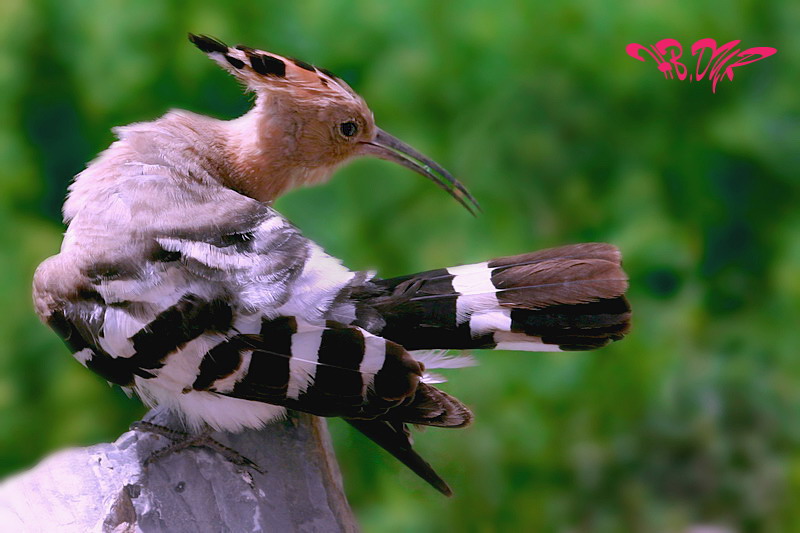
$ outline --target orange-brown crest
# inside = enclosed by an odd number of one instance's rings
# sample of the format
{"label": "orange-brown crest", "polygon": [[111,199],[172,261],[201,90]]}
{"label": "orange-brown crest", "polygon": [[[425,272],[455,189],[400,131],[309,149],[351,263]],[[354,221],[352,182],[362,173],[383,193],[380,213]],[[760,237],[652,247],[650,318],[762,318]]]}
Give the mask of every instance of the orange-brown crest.
{"label": "orange-brown crest", "polygon": [[329,71],[297,59],[287,57],[241,45],[231,47],[212,37],[189,34],[190,40],[211,58],[245,84],[248,89],[257,92],[281,93],[290,94],[299,98],[329,98],[341,101],[349,101],[366,106],[362,98],[350,88],[348,84]]}

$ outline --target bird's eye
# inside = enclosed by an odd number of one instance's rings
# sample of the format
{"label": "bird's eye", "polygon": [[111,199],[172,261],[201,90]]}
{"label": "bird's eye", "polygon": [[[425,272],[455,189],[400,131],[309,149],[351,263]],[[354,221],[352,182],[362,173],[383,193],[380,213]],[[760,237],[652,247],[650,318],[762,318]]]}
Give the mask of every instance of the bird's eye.
{"label": "bird's eye", "polygon": [[346,121],[348,122],[341,123],[339,127],[341,134],[346,137],[352,137],[357,133],[358,127],[356,123],[352,121]]}

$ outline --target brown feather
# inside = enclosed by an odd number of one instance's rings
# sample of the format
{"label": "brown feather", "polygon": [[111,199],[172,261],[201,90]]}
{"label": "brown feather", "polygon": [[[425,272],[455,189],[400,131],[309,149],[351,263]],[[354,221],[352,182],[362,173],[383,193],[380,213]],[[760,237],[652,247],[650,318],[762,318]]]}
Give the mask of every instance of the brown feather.
{"label": "brown feather", "polygon": [[491,279],[498,290],[498,300],[501,306],[531,309],[539,309],[551,305],[587,303],[604,299],[614,298],[624,294],[628,285],[627,277],[617,262],[609,261],[605,259],[583,258],[579,259],[546,259],[533,263],[504,268],[494,272]]}
{"label": "brown feather", "polygon": [[397,407],[391,411],[391,416],[396,419],[408,423],[431,426],[456,428],[465,427],[472,422],[473,414],[464,404],[454,397],[426,383],[420,383],[410,404]]}
{"label": "brown feather", "polygon": [[617,247],[606,243],[581,243],[553,248],[522,254],[495,259],[488,262],[490,268],[528,264],[546,260],[563,259],[604,259],[616,263],[620,263],[621,255]]}

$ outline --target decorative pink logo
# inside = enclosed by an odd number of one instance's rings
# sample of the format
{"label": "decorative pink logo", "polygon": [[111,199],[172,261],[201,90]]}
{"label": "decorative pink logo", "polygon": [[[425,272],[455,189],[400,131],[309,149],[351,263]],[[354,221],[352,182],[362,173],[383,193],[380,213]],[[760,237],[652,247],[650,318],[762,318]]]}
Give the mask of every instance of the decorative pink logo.
{"label": "decorative pink logo", "polygon": [[[755,47],[742,50],[736,47],[741,41],[735,40],[718,47],[715,40],[710,38],[700,39],[692,45],[691,52],[693,56],[698,55],[695,73],[689,73],[687,67],[679,61],[683,52],[681,44],[675,39],[667,38],[659,41],[649,48],[637,43],[628,44],[625,51],[632,57],[640,61],[645,61],[644,57],[640,56],[641,51],[647,52],[658,65],[658,70],[662,72],[666,78],[673,78],[676,74],[679,80],[684,80],[688,77],[690,82],[703,80],[708,73],[708,79],[712,81],[712,92],[716,92],[717,82],[725,75],[732,81],[734,77],[733,68],[738,67],[761,60],[776,53],[777,49],[770,47]],[[705,68],[701,70],[705,51],[709,51],[708,60],[705,64]],[[726,65],[732,58],[734,62]]]}

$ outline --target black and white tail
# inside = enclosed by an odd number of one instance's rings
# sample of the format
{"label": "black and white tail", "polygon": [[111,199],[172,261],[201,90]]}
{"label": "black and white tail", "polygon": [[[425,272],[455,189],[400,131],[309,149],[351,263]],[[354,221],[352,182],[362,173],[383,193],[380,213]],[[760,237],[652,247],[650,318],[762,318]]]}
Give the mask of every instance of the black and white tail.
{"label": "black and white tail", "polygon": [[616,246],[600,243],[587,243],[566,246],[474,264],[429,271],[413,275],[376,281],[383,293],[367,299],[366,303],[378,311],[385,323],[380,334],[409,350],[428,349],[460,349],[475,348],[538,351],[589,350],[622,338],[629,329],[630,307],[624,295],[628,285],[627,277],[620,265],[620,254]]}

